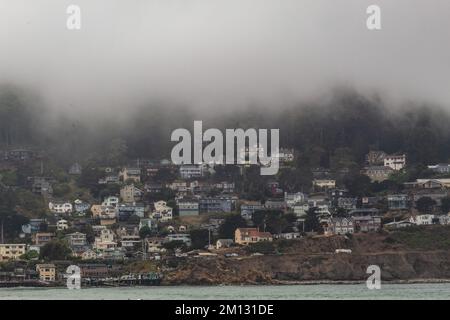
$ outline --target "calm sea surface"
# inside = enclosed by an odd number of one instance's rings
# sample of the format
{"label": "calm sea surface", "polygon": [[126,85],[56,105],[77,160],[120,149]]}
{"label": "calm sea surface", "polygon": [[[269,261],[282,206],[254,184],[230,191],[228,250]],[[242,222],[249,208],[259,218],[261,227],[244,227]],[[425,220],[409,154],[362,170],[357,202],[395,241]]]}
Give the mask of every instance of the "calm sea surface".
{"label": "calm sea surface", "polygon": [[230,286],[196,287],[181,286],[167,287],[159,286],[149,287],[92,288],[77,290],[70,290],[63,288],[54,289],[32,288],[0,288],[0,300],[23,299],[58,300],[102,300],[117,299],[124,300],[149,299],[153,300],[162,299],[174,300],[205,299],[235,299],[239,300],[252,299],[378,299],[450,299],[450,283],[442,283],[438,284],[383,284],[380,290],[368,290],[365,284],[343,285],[294,285],[272,286]]}

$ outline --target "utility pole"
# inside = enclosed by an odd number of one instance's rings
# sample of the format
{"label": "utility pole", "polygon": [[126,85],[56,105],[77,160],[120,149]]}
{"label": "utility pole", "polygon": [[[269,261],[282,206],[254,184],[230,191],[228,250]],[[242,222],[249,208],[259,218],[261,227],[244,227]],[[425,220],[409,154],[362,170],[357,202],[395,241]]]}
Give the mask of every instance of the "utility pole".
{"label": "utility pole", "polygon": [[142,258],[143,260],[147,260],[147,256],[146,247],[145,239],[143,239],[142,242],[142,251],[143,253]]}
{"label": "utility pole", "polygon": [[211,244],[211,229],[212,228],[208,227],[208,249],[210,248]]}
{"label": "utility pole", "polygon": [[4,244],[4,219],[2,219],[1,224],[1,244]]}

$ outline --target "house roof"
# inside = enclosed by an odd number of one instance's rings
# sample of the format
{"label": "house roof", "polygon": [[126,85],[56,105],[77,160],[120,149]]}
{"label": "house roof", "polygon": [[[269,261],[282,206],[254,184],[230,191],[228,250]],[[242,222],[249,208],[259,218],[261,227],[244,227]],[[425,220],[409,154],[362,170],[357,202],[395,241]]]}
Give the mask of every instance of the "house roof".
{"label": "house roof", "polygon": [[221,241],[219,242],[223,243],[232,243],[234,242],[233,239],[218,239],[217,242]]}
{"label": "house roof", "polygon": [[240,232],[247,236],[254,237],[272,237],[271,233],[267,232],[261,232],[256,228],[240,228],[236,229],[241,231]]}
{"label": "house roof", "polygon": [[37,264],[36,267],[39,268],[55,268],[57,267],[53,264]]}

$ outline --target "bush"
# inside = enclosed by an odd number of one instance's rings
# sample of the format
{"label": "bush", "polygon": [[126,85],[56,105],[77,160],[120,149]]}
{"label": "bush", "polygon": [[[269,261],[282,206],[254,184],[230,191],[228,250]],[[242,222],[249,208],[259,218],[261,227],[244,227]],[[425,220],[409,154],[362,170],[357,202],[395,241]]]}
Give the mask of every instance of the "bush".
{"label": "bush", "polygon": [[53,195],[56,197],[62,197],[66,195],[71,192],[71,189],[69,185],[65,183],[61,183],[63,184],[58,184],[54,186],[53,191]]}
{"label": "bush", "polygon": [[273,242],[267,241],[263,241],[252,244],[250,244],[246,249],[248,252],[253,253],[271,254],[275,253],[275,246]]}
{"label": "bush", "polygon": [[393,239],[388,241],[394,241],[398,243],[402,244],[410,248],[416,249],[437,250],[450,250],[450,241],[448,240],[450,237],[450,226],[441,226],[437,225],[435,226],[417,226],[405,228],[396,231],[391,234],[389,238]]}
{"label": "bush", "polygon": [[40,251],[40,259],[47,260],[45,261],[60,260],[65,260],[69,258],[71,254],[71,250],[68,246],[66,242],[59,240],[53,240],[43,246]]}

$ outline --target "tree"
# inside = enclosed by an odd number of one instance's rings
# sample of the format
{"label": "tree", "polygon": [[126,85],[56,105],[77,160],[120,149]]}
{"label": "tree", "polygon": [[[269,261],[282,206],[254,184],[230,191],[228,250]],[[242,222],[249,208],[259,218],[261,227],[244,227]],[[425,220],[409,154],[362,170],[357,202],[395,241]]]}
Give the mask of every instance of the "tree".
{"label": "tree", "polygon": [[35,250],[30,250],[28,251],[20,257],[21,259],[30,260],[37,260],[35,259],[39,258],[39,253]]}
{"label": "tree", "polygon": [[163,244],[163,246],[165,249],[173,251],[177,249],[185,250],[186,248],[186,244],[181,240],[174,240]]}
{"label": "tree", "polygon": [[139,231],[139,235],[141,239],[144,239],[152,235],[152,230],[147,226],[143,226]]}
{"label": "tree", "polygon": [[347,216],[347,212],[344,208],[340,208],[340,207],[336,209],[334,216],[339,217],[345,217]]}
{"label": "tree", "polygon": [[71,187],[66,183],[62,183],[60,184],[56,184],[53,188],[53,195],[56,197],[63,197],[69,193],[70,193],[71,189]]}
{"label": "tree", "polygon": [[177,176],[174,173],[171,169],[167,168],[160,168],[154,177],[155,181],[160,182],[169,182],[175,180]]}
{"label": "tree", "polygon": [[262,242],[258,242],[251,244],[247,247],[246,246],[246,251],[250,252],[251,253],[273,254],[275,251],[275,245],[273,242],[269,241],[260,241]]}
{"label": "tree", "polygon": [[281,211],[277,210],[259,210],[254,212],[252,216],[252,220],[255,226],[261,229],[269,232],[278,234],[282,232],[294,223],[298,218],[293,214],[285,214]]}
{"label": "tree", "polygon": [[369,177],[368,176],[357,173],[358,174],[351,174],[347,175],[344,179],[344,183],[346,187],[351,195],[361,197],[366,196],[370,194],[371,186],[371,182]]}
{"label": "tree", "polygon": [[441,200],[441,210],[444,214],[448,214],[446,213],[450,212],[450,197],[446,197],[442,199]]}
{"label": "tree", "polygon": [[260,227],[260,228],[263,227],[265,218],[267,212],[264,210],[256,210],[252,215],[252,220],[255,226]]}
{"label": "tree", "polygon": [[226,217],[224,222],[220,225],[219,230],[219,236],[220,238],[229,239],[233,239],[234,238],[235,230],[238,228],[245,227],[246,225],[246,221],[240,216],[242,215],[235,214],[227,217]]}
{"label": "tree", "polygon": [[323,231],[318,215],[316,212],[316,208],[312,208],[310,209],[309,209],[305,218],[304,225],[305,223],[305,231],[310,232],[315,232],[322,233]]}
{"label": "tree", "polygon": [[61,240],[52,240],[43,246],[40,250],[40,259],[47,260],[45,261],[61,260],[65,260],[69,258],[71,254],[71,250],[68,246],[66,242]]}
{"label": "tree", "polygon": [[91,225],[89,224],[85,224],[80,230],[80,232],[86,234],[86,239],[88,243],[93,243],[95,240],[95,233]]}
{"label": "tree", "polygon": [[120,194],[120,185],[118,184],[106,184],[98,193],[98,197],[103,199],[104,198],[109,196],[116,195]]}
{"label": "tree", "polygon": [[84,188],[88,188],[94,196],[95,197],[99,197],[100,187],[98,184],[98,180],[103,177],[104,177],[104,173],[95,167],[89,166],[90,167],[83,168],[82,173],[78,181],[79,186]]}
{"label": "tree", "polygon": [[140,217],[135,214],[134,214],[129,217],[127,222],[130,224],[139,224],[140,220]]}
{"label": "tree", "polygon": [[209,241],[209,231],[206,229],[194,229],[189,232],[191,237],[191,245],[192,249],[202,249],[209,244],[208,239]]}
{"label": "tree", "polygon": [[270,232],[274,234],[280,234],[289,224],[287,220],[283,217],[283,213],[280,211],[269,211],[266,216],[265,220],[266,226],[266,231]]}
{"label": "tree", "polygon": [[5,235],[5,224],[6,226],[8,220],[12,218],[16,213],[15,208],[16,201],[16,197],[14,193],[12,191],[6,190],[8,191],[1,191],[0,194],[0,239],[1,243],[4,243]]}
{"label": "tree", "polygon": [[416,207],[419,212],[424,213],[428,213],[432,212],[433,209],[436,204],[436,201],[429,197],[422,197],[416,201]]}

